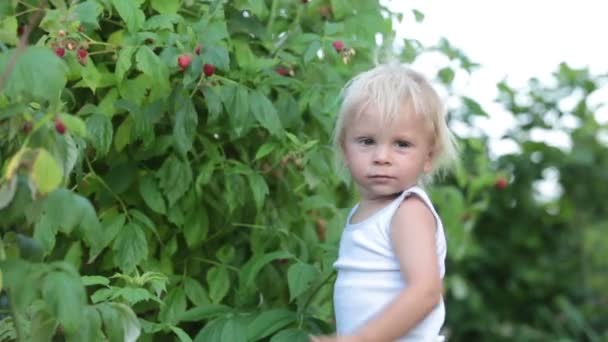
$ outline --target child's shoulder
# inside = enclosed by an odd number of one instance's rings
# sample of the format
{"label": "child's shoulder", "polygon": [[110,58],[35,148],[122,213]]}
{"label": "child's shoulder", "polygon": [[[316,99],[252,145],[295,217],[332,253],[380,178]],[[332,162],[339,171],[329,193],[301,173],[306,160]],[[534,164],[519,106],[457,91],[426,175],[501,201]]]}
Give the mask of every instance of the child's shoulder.
{"label": "child's shoulder", "polygon": [[435,226],[435,218],[432,210],[426,200],[421,195],[416,192],[412,192],[411,194],[405,197],[396,210],[391,221],[392,230],[421,230],[431,229],[434,230]]}

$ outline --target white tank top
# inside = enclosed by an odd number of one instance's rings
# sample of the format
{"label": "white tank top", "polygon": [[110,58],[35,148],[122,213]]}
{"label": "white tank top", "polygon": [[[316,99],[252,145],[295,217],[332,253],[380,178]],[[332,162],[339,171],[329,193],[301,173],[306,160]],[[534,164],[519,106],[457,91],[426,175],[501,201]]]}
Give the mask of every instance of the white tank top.
{"label": "white tank top", "polygon": [[[403,278],[398,260],[393,249],[390,236],[390,223],[395,212],[403,200],[414,193],[429,207],[436,221],[435,241],[440,273],[442,279],[445,273],[446,241],[442,223],[425,191],[415,186],[404,191],[400,196],[365,220],[354,225],[349,222],[358,205],[351,210],[340,241],[338,259],[333,265],[338,274],[334,288],[334,304],[338,334],[349,334],[357,331],[365,322],[378,313],[407,286],[407,279]],[[416,326],[397,341],[417,342],[440,341],[439,332],[445,320],[445,307],[442,299],[435,308]]]}

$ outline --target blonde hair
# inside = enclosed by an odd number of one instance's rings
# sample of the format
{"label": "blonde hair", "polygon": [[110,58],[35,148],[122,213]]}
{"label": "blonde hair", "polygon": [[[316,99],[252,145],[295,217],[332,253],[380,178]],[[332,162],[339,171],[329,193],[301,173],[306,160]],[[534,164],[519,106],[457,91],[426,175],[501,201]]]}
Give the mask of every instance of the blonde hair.
{"label": "blonde hair", "polygon": [[[433,170],[425,176],[426,183],[447,171],[457,164],[457,146],[454,138],[449,129],[445,120],[445,111],[443,102],[431,84],[422,74],[396,62],[381,64],[356,76],[347,83],[343,89],[341,95],[342,102],[338,113],[334,135],[334,147],[337,153],[339,164],[344,165],[343,148],[345,129],[349,123],[356,119],[367,109],[372,108],[378,113],[383,123],[391,122],[395,117],[404,113],[412,113],[422,117],[432,133],[433,138],[432,142]],[[413,110],[403,111],[404,106],[409,106]]]}

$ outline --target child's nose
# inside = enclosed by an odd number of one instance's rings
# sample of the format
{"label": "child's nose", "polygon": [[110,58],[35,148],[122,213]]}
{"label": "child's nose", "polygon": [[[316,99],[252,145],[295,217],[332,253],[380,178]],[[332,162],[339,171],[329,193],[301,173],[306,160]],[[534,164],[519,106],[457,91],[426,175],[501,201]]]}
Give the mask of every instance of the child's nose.
{"label": "child's nose", "polygon": [[373,160],[375,164],[389,164],[390,162],[390,146],[378,145],[374,152],[374,158]]}

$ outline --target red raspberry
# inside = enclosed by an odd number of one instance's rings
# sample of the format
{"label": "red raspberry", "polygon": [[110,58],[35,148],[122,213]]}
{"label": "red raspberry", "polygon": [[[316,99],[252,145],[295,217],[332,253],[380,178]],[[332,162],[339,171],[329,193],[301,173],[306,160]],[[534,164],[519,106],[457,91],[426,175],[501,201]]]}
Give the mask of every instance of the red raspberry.
{"label": "red raspberry", "polygon": [[342,41],[338,40],[332,43],[332,45],[337,52],[341,52],[344,48],[344,43]]}
{"label": "red raspberry", "polygon": [[64,134],[66,130],[66,126],[65,125],[60,119],[56,119],[55,122],[55,128],[58,133],[63,135]]}
{"label": "red raspberry", "polygon": [[282,66],[280,66],[276,68],[276,73],[282,76],[289,76],[289,70],[286,68]]}
{"label": "red raspberry", "polygon": [[65,56],[65,48],[62,47],[58,47],[54,49],[55,54],[59,57],[62,58]]}
{"label": "red raspberry", "polygon": [[502,190],[506,188],[508,184],[507,180],[504,178],[500,178],[496,180],[495,185],[498,189]]}
{"label": "red raspberry", "polygon": [[208,77],[212,76],[215,72],[215,68],[213,65],[209,64],[204,64],[203,69],[204,74]]}
{"label": "red raspberry", "polygon": [[183,54],[178,57],[178,64],[180,68],[181,71],[183,71],[189,66],[191,62],[191,58],[189,55]]}

